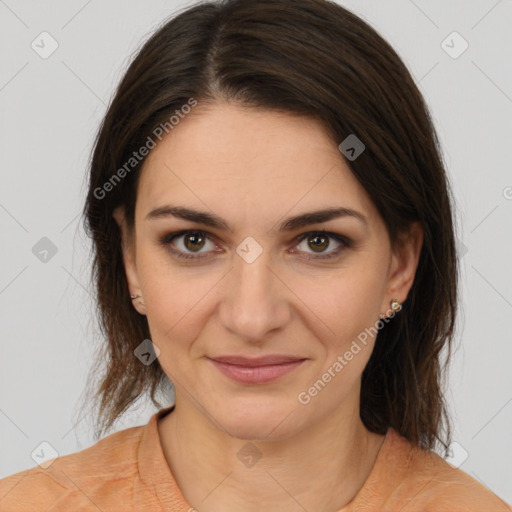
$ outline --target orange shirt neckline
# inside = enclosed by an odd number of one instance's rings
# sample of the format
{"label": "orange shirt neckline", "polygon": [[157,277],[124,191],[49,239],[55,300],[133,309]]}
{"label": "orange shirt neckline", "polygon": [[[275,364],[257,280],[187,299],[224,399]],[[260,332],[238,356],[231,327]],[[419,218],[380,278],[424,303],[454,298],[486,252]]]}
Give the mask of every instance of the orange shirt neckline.
{"label": "orange shirt neckline", "polygon": [[[151,417],[143,432],[138,452],[138,461],[141,478],[151,488],[165,509],[180,507],[185,512],[194,511],[182,494],[167,463],[163,450],[158,431],[157,422],[173,410],[175,406],[171,406],[154,413]],[[401,477],[405,477],[407,470],[407,464],[400,467],[389,467],[390,459],[396,458],[402,460],[412,453],[413,447],[392,428],[389,428],[382,443],[371,471],[361,488],[353,499],[337,512],[348,512],[369,501],[376,497],[374,490],[385,488],[388,485],[396,485],[397,480]]]}

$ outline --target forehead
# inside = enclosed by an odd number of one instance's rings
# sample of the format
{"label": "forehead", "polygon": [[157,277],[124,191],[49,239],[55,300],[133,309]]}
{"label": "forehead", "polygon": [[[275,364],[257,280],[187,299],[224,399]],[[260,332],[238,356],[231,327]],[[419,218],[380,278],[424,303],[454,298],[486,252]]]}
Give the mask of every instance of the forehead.
{"label": "forehead", "polygon": [[317,207],[326,203],[361,210],[370,218],[376,213],[366,192],[353,175],[348,165],[328,131],[320,121],[287,113],[243,107],[223,103],[197,107],[177,124],[151,151],[144,163],[139,183],[137,203],[143,214],[151,209],[171,202],[212,208],[241,215],[250,210],[263,214],[268,211],[285,213],[296,206],[300,210]]}

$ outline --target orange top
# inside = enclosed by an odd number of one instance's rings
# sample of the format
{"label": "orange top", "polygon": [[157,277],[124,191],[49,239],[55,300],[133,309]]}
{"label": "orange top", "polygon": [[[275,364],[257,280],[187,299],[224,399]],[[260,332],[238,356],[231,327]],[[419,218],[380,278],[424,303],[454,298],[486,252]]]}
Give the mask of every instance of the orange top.
{"label": "orange top", "polygon": [[[147,425],[129,428],[109,435],[87,449],[57,458],[45,469],[39,466],[14,474],[0,480],[0,512],[73,512],[88,511],[117,512],[190,512],[194,510],[186,501],[176,483],[166,461],[157,430],[157,421],[174,407],[169,407],[154,414]],[[479,511],[483,512],[512,511],[511,507],[480,483],[461,470],[453,467],[432,451],[420,450],[390,427],[385,437],[371,472],[356,497],[338,512],[374,511],[429,512]]]}

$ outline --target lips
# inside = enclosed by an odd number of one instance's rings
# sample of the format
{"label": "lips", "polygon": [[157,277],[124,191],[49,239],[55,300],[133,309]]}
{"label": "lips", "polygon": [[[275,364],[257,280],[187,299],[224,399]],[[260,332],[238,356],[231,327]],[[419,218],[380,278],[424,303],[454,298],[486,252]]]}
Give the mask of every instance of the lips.
{"label": "lips", "polygon": [[304,358],[290,356],[276,355],[269,355],[267,356],[261,356],[257,358],[251,358],[236,356],[228,356],[212,357],[211,359],[217,362],[250,367],[284,364],[303,360]]}
{"label": "lips", "polygon": [[238,356],[221,356],[207,359],[226,376],[233,380],[247,384],[261,384],[277,380],[302,365],[306,359],[292,356],[280,355],[269,355],[256,358],[250,358]]}

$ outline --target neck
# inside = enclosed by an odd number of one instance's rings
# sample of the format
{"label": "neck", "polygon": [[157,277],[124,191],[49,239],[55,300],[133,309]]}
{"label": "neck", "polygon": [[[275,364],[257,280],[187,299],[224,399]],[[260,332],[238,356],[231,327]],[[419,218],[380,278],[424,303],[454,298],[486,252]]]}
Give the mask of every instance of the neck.
{"label": "neck", "polygon": [[373,466],[384,437],[370,432],[364,426],[359,417],[359,395],[350,398],[329,416],[285,439],[262,441],[246,441],[230,436],[190,403],[176,400],[176,408],[159,422],[158,429],[165,457],[181,492],[189,504],[198,510],[239,512],[297,510],[312,510],[337,511],[353,499],[366,480]]}

